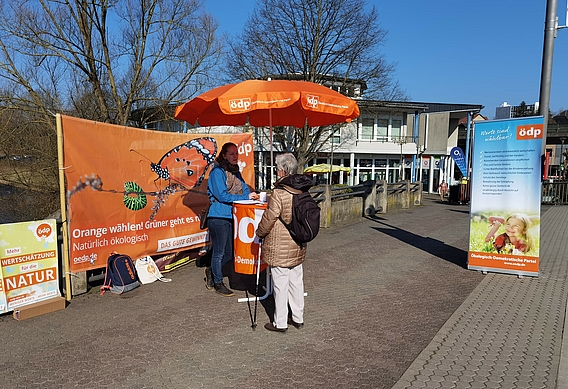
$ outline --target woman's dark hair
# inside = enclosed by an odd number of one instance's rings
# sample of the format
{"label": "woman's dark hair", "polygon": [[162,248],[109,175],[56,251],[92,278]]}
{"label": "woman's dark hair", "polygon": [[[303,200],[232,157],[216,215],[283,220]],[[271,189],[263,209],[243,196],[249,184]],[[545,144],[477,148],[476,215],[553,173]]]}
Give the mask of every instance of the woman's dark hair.
{"label": "woman's dark hair", "polygon": [[225,157],[225,155],[227,152],[229,147],[233,147],[237,148],[237,145],[231,142],[224,143],[216,158],[215,161],[221,164],[222,162],[227,161]]}

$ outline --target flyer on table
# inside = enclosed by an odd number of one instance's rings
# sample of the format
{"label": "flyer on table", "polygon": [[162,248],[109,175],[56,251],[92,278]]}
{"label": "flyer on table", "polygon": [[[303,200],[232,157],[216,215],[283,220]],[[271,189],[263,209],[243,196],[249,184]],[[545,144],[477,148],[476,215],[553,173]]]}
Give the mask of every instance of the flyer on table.
{"label": "flyer on table", "polygon": [[3,279],[0,296],[0,306],[4,307],[3,313],[18,307],[54,297],[59,295],[57,240],[56,221],[51,219],[39,221],[7,224],[0,225],[0,255],[1,271]]}
{"label": "flyer on table", "polygon": [[206,243],[208,232],[200,229],[199,216],[207,202],[207,180],[215,159],[224,143],[229,142],[236,144],[239,150],[239,164],[244,180],[254,186],[254,160],[252,133],[218,134],[192,134],[155,131],[108,124],[62,116],[65,173],[67,189],[67,202],[70,244],[70,270],[75,272],[104,267],[111,252],[126,254],[135,259],[143,256],[176,251],[202,246]]}
{"label": "flyer on table", "polygon": [[541,187],[541,161],[544,121],[543,116],[479,122],[474,126],[474,140],[472,161],[470,239],[468,261],[468,269],[523,275],[538,276],[539,269],[540,219]]}

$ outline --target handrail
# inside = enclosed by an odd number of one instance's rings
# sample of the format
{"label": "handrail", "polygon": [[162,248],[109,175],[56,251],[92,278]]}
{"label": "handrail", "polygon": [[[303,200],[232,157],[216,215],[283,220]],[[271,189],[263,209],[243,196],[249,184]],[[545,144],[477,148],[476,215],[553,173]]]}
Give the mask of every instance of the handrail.
{"label": "handrail", "polygon": [[568,204],[568,181],[558,181],[554,182],[542,182],[542,203],[545,204],[564,205]]}
{"label": "handrail", "polygon": [[365,191],[353,191],[355,192],[342,193],[334,195],[331,196],[331,199],[338,199],[340,198],[351,197],[366,194],[369,192]]}
{"label": "handrail", "polygon": [[375,190],[377,194],[383,193],[385,189],[384,186],[385,186],[383,181],[377,181],[375,186]]}
{"label": "handrail", "polygon": [[404,182],[399,182],[395,183],[391,183],[387,184],[387,193],[389,194],[402,192],[406,191],[406,185],[408,185]]}
{"label": "handrail", "polygon": [[415,192],[421,190],[422,183],[410,183],[410,190],[411,192]]}
{"label": "handrail", "polygon": [[325,195],[324,197],[325,189],[321,188],[313,188],[315,189],[310,189],[309,191],[313,198],[316,203],[324,202],[326,199]]}

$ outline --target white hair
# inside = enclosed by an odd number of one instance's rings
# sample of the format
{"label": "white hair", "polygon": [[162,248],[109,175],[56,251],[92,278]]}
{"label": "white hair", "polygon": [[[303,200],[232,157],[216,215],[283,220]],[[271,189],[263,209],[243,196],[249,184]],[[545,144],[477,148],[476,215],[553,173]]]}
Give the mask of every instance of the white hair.
{"label": "white hair", "polygon": [[286,154],[281,154],[276,156],[275,160],[276,168],[284,171],[288,175],[296,174],[298,169],[298,163],[296,159],[293,154],[289,153],[284,153]]}

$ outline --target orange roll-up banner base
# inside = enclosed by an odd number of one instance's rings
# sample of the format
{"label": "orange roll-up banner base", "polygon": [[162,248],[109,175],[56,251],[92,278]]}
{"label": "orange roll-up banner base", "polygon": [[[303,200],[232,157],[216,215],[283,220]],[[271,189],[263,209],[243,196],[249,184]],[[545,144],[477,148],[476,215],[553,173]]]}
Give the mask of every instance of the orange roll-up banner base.
{"label": "orange roll-up banner base", "polygon": [[[260,244],[258,239],[255,234],[258,225],[267,206],[267,204],[242,202],[242,203],[233,203],[234,232],[234,269],[236,273],[252,275],[256,273],[258,265]],[[268,266],[262,262],[260,271],[262,271]]]}

